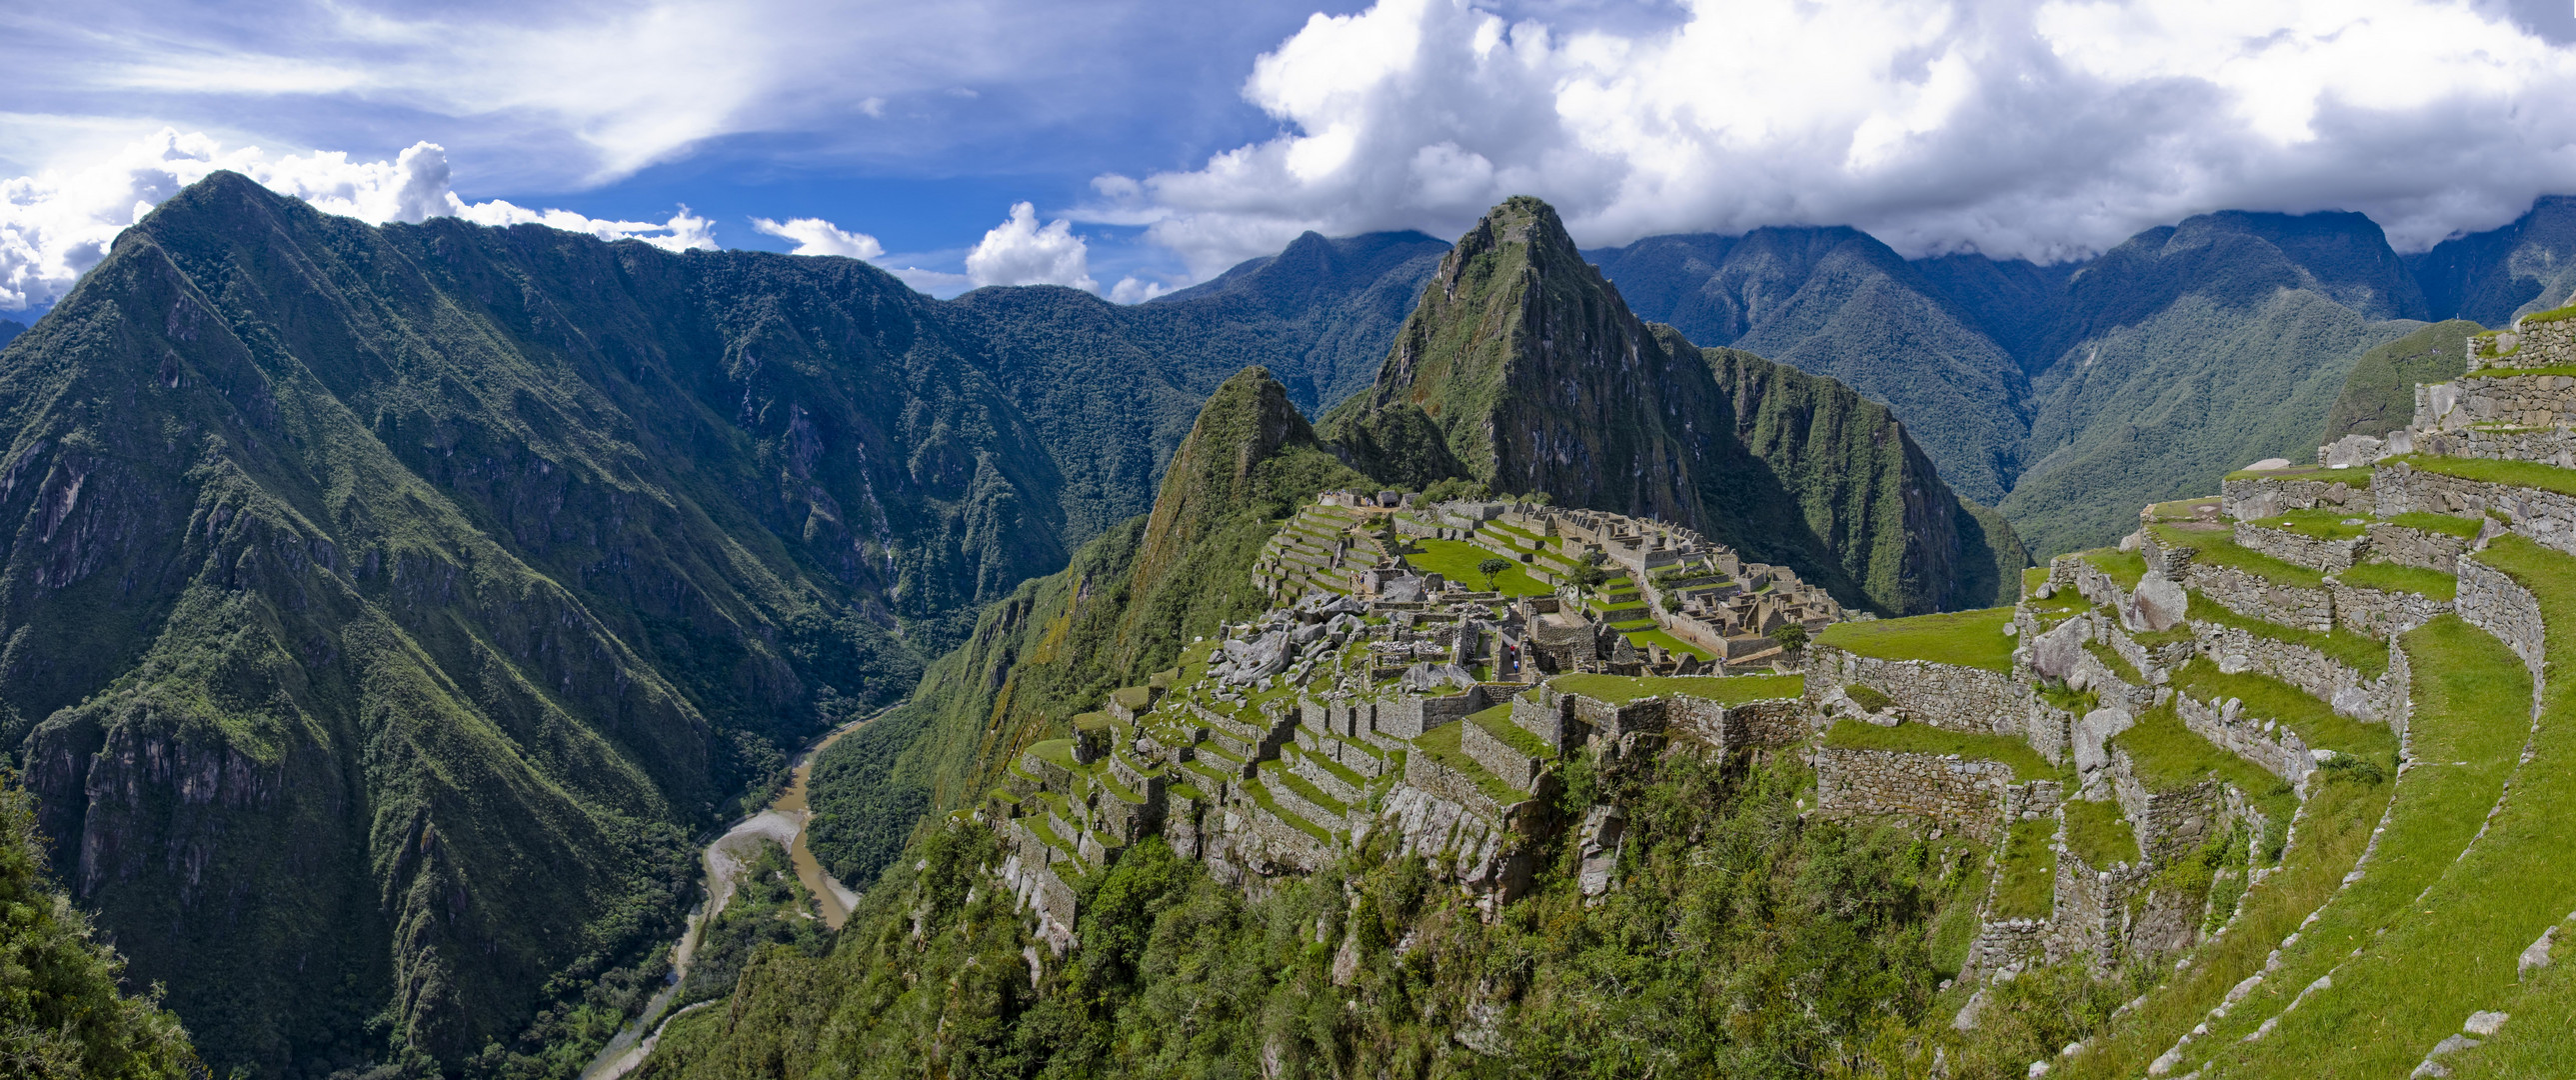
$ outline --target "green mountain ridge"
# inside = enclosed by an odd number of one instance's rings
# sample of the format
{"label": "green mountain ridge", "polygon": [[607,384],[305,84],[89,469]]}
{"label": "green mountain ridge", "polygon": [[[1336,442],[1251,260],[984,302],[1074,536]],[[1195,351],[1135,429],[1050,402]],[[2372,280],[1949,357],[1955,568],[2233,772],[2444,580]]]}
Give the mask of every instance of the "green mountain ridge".
{"label": "green mountain ridge", "polygon": [[933,302],[863,262],[738,252],[678,254],[531,227],[493,230],[448,219],[378,228],[327,216],[222,172],[162,204],[36,326],[0,354],[0,518],[0,743],[22,762],[63,880],[146,981],[162,982],[217,1071],[315,1077],[395,1055],[509,1076],[581,1051],[654,973],[694,877],[687,838],[779,781],[787,747],[911,691],[924,657],[965,636],[979,606],[1063,565],[1078,544],[1147,509],[1167,458],[1206,396],[1249,355],[1326,364],[1314,326],[1367,324],[1333,298],[1407,288],[1402,259],[1313,271],[1293,295],[1255,273],[1213,297],[1123,309],[1072,289],[1001,289]]}

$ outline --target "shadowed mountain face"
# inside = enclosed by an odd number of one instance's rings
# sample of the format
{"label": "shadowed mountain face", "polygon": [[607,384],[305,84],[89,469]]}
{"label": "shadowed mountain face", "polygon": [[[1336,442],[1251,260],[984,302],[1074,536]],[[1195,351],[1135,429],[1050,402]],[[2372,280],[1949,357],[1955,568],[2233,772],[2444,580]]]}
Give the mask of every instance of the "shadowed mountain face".
{"label": "shadowed mountain face", "polygon": [[2431,314],[2425,291],[2370,221],[2359,214],[2287,215],[2227,212],[2148,231],[2090,262],[2051,267],[1958,254],[1907,262],[1867,235],[1843,228],[1764,229],[1741,237],[1669,236],[1591,254],[1645,316],[1668,320],[1696,341],[1730,344],[1839,380],[1894,407],[1951,483],[1970,496],[1996,499],[2041,556],[2109,541],[2125,530],[2136,504],[2188,494],[2212,471],[2270,456],[2304,457],[2358,354]]}
{"label": "shadowed mountain face", "polygon": [[1854,603],[1898,613],[1978,606],[1992,601],[1999,550],[2018,568],[2019,549],[2000,536],[1990,541],[1884,406],[1868,402],[1846,388],[1733,350],[1700,350],[1678,334],[1653,332],[1573,246],[1551,208],[1533,199],[1513,199],[1491,213],[1446,256],[1396,340],[1374,388],[1328,415],[1323,432],[1362,470],[1408,487],[1449,475],[1469,476],[1499,491],[1546,491],[1561,503],[1685,523],[1758,558],[1790,564]]}
{"label": "shadowed mountain face", "polygon": [[2516,317],[2566,304],[2576,291],[2576,196],[2545,196],[2516,221],[2494,230],[2457,237],[2404,259],[2426,295],[2431,317],[2465,319],[2490,327],[2504,327]]}
{"label": "shadowed mountain face", "polygon": [[1065,288],[996,289],[934,302],[862,262],[737,252],[676,254],[537,228],[489,229],[447,219],[381,229],[322,214],[220,173],[131,228],[71,296],[0,357],[0,741],[22,761],[63,879],[191,1028],[215,1067],[309,1076],[383,1057],[387,1042],[448,1061],[521,1035],[539,1008],[668,940],[693,873],[685,839],[776,779],[788,749],[818,729],[909,693],[925,658],[965,634],[978,606],[1062,565],[1078,543],[1144,511],[1201,401],[1250,356],[1278,359],[1307,388],[1333,386],[1342,353],[1311,343],[1328,325],[1361,342],[1376,304],[1411,287],[1402,236],[1291,274],[1251,269],[1198,296],[1126,309]]}

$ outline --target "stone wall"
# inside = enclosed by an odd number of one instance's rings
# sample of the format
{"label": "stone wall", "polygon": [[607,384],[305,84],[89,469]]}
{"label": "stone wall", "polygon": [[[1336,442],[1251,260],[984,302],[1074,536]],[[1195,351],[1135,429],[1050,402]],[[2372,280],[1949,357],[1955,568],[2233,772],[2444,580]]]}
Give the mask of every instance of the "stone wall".
{"label": "stone wall", "polygon": [[2419,438],[2430,432],[2456,432],[2485,424],[2543,428],[2576,423],[2576,378],[2562,376],[2499,374],[2469,375],[2447,383],[2416,384],[2415,411],[2411,425]]}
{"label": "stone wall", "polygon": [[2319,632],[2331,631],[2334,624],[2333,596],[2325,589],[2282,585],[2234,568],[2195,563],[2189,566],[2179,580],[2187,587],[2241,616]]}
{"label": "stone wall", "polygon": [[1937,755],[1819,746],[1810,757],[1817,774],[1818,814],[1829,817],[1870,818],[1895,817],[1925,822],[1991,843],[2003,818],[2006,788],[2013,785],[2011,767],[1998,762]]}
{"label": "stone wall", "polygon": [[2201,702],[2187,695],[2176,695],[2177,711],[2187,728],[2221,748],[2230,751],[2290,783],[2301,785],[2316,766],[2310,748],[2296,732],[2274,720],[2245,713],[2236,700]]}
{"label": "stone wall", "polygon": [[1436,697],[1401,696],[1395,700],[1380,703],[1375,711],[1374,722],[1378,731],[1399,739],[1412,739],[1490,706],[1483,687],[1479,686],[1458,694]]}
{"label": "stone wall", "polygon": [[2414,444],[2421,452],[2437,456],[2537,462],[2562,467],[2576,466],[2576,430],[2565,428],[2495,428],[2480,427],[2447,432],[2418,434]]}
{"label": "stone wall", "polygon": [[1515,696],[1511,703],[1511,719],[1513,723],[1537,736],[1544,742],[1564,753],[1576,740],[1576,732],[1580,730],[1571,720],[1574,704],[1573,695],[1562,695],[1551,689],[1542,688],[1536,696]]}
{"label": "stone wall", "polygon": [[1578,695],[1572,695],[1572,718],[1591,732],[1615,739],[1631,732],[1644,731],[1662,732],[1666,724],[1666,701],[1660,697],[1639,699],[1619,704],[1614,704]]}
{"label": "stone wall", "polygon": [[2014,919],[1985,922],[1970,947],[1958,978],[1961,983],[1973,982],[2004,971],[2023,969],[2045,960],[2051,928],[2050,919]]}
{"label": "stone wall", "polygon": [[1461,730],[1461,750],[1469,757],[1505,783],[1523,792],[1534,792],[1545,764],[1543,760],[1524,753],[1490,732],[1481,723],[1469,722]]}
{"label": "stone wall", "polygon": [[2535,682],[2535,709],[2546,656],[2544,628],[2536,597],[2506,574],[2470,556],[2458,559],[2457,609],[2465,620],[2497,637],[2523,659]]}
{"label": "stone wall", "polygon": [[1422,789],[1492,820],[1509,824],[1516,807],[1526,805],[1526,801],[1508,807],[1493,800],[1473,779],[1443,765],[1426,753],[1417,751],[1406,756],[1404,784]]}
{"label": "stone wall", "polygon": [[2516,320],[2510,328],[2488,335],[2475,335],[2468,339],[2468,363],[2470,371],[2491,370],[2500,368],[2553,366],[2576,363],[2576,322],[2562,321],[2529,322],[2525,318]]}
{"label": "stone wall", "polygon": [[1950,730],[1988,734],[2021,734],[2031,693],[2006,674],[1977,668],[1920,661],[1886,660],[1859,656],[1827,645],[1808,648],[1805,695],[1810,707],[1818,705],[1828,693],[1853,682],[1866,685],[1888,696],[1906,719]]}
{"label": "stone wall", "polygon": [[2456,559],[2471,546],[2467,539],[2442,533],[2415,529],[2382,521],[2370,525],[2369,540],[2374,557],[2397,564],[2433,569],[2445,573],[2455,573]]}
{"label": "stone wall", "polygon": [[2375,478],[2371,486],[2355,488],[2342,481],[2289,478],[2226,479],[2222,483],[2222,514],[2239,521],[2273,517],[2290,511],[2325,506],[2342,509],[2356,516],[2371,517],[2376,503]]}
{"label": "stone wall", "polygon": [[2338,714],[2367,721],[2380,721],[2404,711],[2402,681],[2388,673],[2371,679],[2311,648],[2208,622],[2191,622],[2202,655],[2209,657],[2225,672],[2257,671],[2287,682],[2330,704]]}
{"label": "stone wall", "polygon": [[2365,636],[2383,640],[2412,629],[2453,608],[2453,603],[2410,592],[2396,592],[2350,586],[2337,583],[2329,587],[2337,623]]}
{"label": "stone wall", "polygon": [[2080,857],[2061,847],[2058,854],[2054,909],[2046,944],[2046,956],[2052,964],[2086,954],[2097,968],[2105,968],[2116,961],[2121,944],[2125,941],[2129,895],[2141,888],[2148,869],[2140,864],[2113,870],[2099,870],[2086,864]]}
{"label": "stone wall", "polygon": [[1802,744],[1816,731],[1814,716],[1801,699],[1768,699],[1725,706],[1703,699],[1679,695],[1669,698],[1667,709],[1667,732],[1686,735],[1717,749],[1730,752],[1750,747],[1775,748]]}
{"label": "stone wall", "polygon": [[2391,516],[2410,511],[2472,516],[2496,510],[2509,516],[2511,531],[2556,550],[2576,555],[2576,498],[2533,488],[2469,480],[2417,470],[2402,463],[2394,463],[2379,470],[2384,512]]}
{"label": "stone wall", "polygon": [[2332,574],[2351,567],[2361,556],[2368,544],[2367,536],[2336,540],[2313,538],[2289,531],[2258,526],[2247,522],[2239,522],[2233,526],[2233,537],[2240,546],[2293,564]]}
{"label": "stone wall", "polygon": [[1006,856],[999,876],[1012,891],[1019,906],[1034,912],[1038,923],[1038,934],[1056,956],[1061,956],[1077,941],[1074,929],[1077,916],[1077,901],[1074,891],[1050,865],[1014,853]]}
{"label": "stone wall", "polygon": [[2200,849],[2211,837],[2224,831],[2226,804],[2222,782],[2211,778],[2178,790],[2161,792],[2149,790],[2136,776],[2134,761],[2117,745],[2113,749],[2113,792],[2132,828],[2148,864],[2160,867]]}

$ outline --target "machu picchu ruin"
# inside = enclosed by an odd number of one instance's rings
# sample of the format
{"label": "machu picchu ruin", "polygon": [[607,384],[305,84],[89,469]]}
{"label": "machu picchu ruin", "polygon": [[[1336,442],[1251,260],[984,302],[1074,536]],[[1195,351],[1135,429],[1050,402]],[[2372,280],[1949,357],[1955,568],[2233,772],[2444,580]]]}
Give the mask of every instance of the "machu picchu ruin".
{"label": "machu picchu ruin", "polygon": [[[2002,986],[2043,971],[2158,972],[2088,1036],[2029,1066],[2028,1075],[2267,1076],[2316,1054],[2371,1075],[2449,1076],[2484,1041],[2540,1040],[2519,999],[2567,1000],[2555,982],[2533,988],[2576,904],[2576,870],[2513,845],[2576,813],[2576,738],[2553,665],[2576,641],[2576,323],[2549,314],[2470,342],[2470,371],[2418,389],[2409,427],[2320,446],[2314,465],[2273,459],[2212,479],[2217,494],[2149,505],[2117,546],[2062,555],[2025,573],[2014,605],[1894,619],[1847,611],[1823,590],[1669,523],[1508,499],[1428,501],[1409,491],[1330,490],[1284,519],[1251,570],[1271,609],[1189,646],[1179,667],[1121,691],[1021,753],[1006,782],[967,815],[1000,830],[1008,858],[997,868],[1058,952],[1077,946],[1079,885],[1148,834],[1253,894],[1357,856],[1420,860],[1488,921],[1528,890],[1550,843],[1571,851],[1586,904],[1620,888],[1626,804],[1565,805],[1565,777],[1687,758],[1806,769],[1802,818],[1909,831],[1958,884],[1935,949],[1945,1022],[1972,1034]],[[2470,964],[2435,993],[2411,992],[2418,963]],[[2367,1014],[2382,1039],[2355,1044],[2338,1034]]]}

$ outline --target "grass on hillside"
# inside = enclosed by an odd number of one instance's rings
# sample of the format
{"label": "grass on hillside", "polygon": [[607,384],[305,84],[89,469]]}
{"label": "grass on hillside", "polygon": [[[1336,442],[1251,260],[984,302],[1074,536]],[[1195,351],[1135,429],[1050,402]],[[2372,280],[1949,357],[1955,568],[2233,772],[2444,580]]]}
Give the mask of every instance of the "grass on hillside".
{"label": "grass on hillside", "polygon": [[1615,704],[1619,704],[1654,695],[1683,695],[1731,706],[1751,701],[1802,697],[1804,681],[1803,675],[1689,676],[1624,676],[1600,674],[1567,674],[1554,677],[1548,684],[1557,690]]}
{"label": "grass on hillside", "polygon": [[2143,516],[2147,520],[2157,522],[2188,521],[2205,520],[2200,508],[2218,506],[2222,497],[2213,495],[2156,503],[2149,506]]}
{"label": "grass on hillside", "polygon": [[2408,455],[2397,459],[2418,470],[2475,481],[2533,488],[2576,497],[2576,470],[2523,461]]}
{"label": "grass on hillside", "polygon": [[2064,842],[2071,853],[2096,870],[2106,869],[2114,865],[2136,862],[2143,857],[2133,827],[2122,815],[2119,804],[2112,800],[2093,801],[2071,798],[2062,803],[2065,820]]}
{"label": "grass on hillside", "polygon": [[2050,569],[2046,566],[2033,566],[2025,568],[2022,572],[2022,595],[2026,600],[2050,579]]}
{"label": "grass on hillside", "polygon": [[[2486,823],[2486,832],[2393,919],[2346,931],[2363,953],[2337,968],[2334,988],[2284,1017],[2280,1030],[2245,1052],[2253,1071],[2310,1075],[2404,1075],[2436,1041],[2455,1032],[2469,1012],[2488,1009],[2510,1012],[2544,1038],[2559,1034],[2523,1006],[2515,967],[2519,952],[2576,904],[2576,864],[2552,855],[2565,847],[2565,822],[2576,813],[2576,727],[2562,721],[2576,712],[2576,688],[2561,682],[2546,689],[2540,728],[2530,736],[2530,757],[2513,774],[2512,795]],[[2458,656],[2430,657],[2417,664],[2426,703],[2482,716],[2493,741],[2469,766],[2445,765],[2428,755],[2403,788],[2426,769],[2496,768],[2527,721],[2530,683],[2507,650],[2462,635]],[[2540,603],[2553,667],[2576,662],[2576,560],[2516,538],[2498,541],[2483,558],[2532,591]],[[2571,1052],[2562,1046],[2528,1050],[2564,1061]],[[2463,799],[2461,827],[2479,806]],[[2410,635],[2410,648],[2433,635]]]}
{"label": "grass on hillside", "polygon": [[2394,592],[2416,593],[2439,601],[2449,601],[2456,598],[2457,576],[2426,568],[2393,563],[2373,561],[2358,564],[2336,575],[2339,581],[2348,586]]}
{"label": "grass on hillside", "polygon": [[1447,580],[1482,589],[1486,579],[1476,566],[1486,559],[1503,559],[1512,565],[1494,576],[1493,589],[1507,596],[1544,596],[1553,594],[1553,589],[1532,579],[1519,561],[1481,546],[1463,541],[1421,539],[1414,541],[1421,551],[1405,556],[1405,560],[1419,572],[1442,574]]}
{"label": "grass on hillside", "polygon": [[2366,535],[2371,518],[2366,515],[2356,515],[2339,510],[2306,509],[2248,522],[2254,526],[2286,532],[2313,539],[2334,541],[2356,539]]}
{"label": "grass on hillside", "polygon": [[2287,726],[2311,747],[2351,754],[2388,767],[2393,763],[2398,742],[2387,724],[2368,724],[2336,714],[2327,703],[2284,681],[2254,672],[2224,674],[2211,661],[2195,659],[2171,673],[2174,687],[2199,701],[2238,699],[2243,702],[2243,715],[2256,719],[2277,721]]}
{"label": "grass on hillside", "polygon": [[2483,527],[2483,517],[2466,517],[2418,511],[2401,514],[2383,520],[2389,523],[2422,531],[2452,536],[2460,539],[2473,540]]}
{"label": "grass on hillside", "polygon": [[1823,745],[1837,748],[1957,756],[1969,759],[1995,761],[2012,767],[2016,782],[2055,779],[2059,771],[2019,737],[1956,732],[1921,723],[1907,723],[1892,727],[1883,727],[1846,718],[1834,724],[1827,732]]}
{"label": "grass on hillside", "polygon": [[2244,617],[2194,592],[2189,598],[2188,618],[2243,630],[2254,635],[2311,648],[2367,677],[2375,678],[2387,670],[2388,656],[2386,644],[2348,630],[2338,629],[2324,633],[2287,627],[2276,623]]}
{"label": "grass on hillside", "polygon": [[2056,822],[2045,816],[2035,820],[2014,822],[2007,830],[2002,852],[1998,855],[1998,876],[1989,912],[1995,919],[2046,918],[2052,913],[2057,859],[2053,844]]}
{"label": "grass on hillside", "polygon": [[1817,637],[1816,643],[1843,649],[1856,655],[1893,660],[1923,660],[2009,673],[2014,640],[2001,630],[2012,621],[2013,608],[2002,608],[1834,624]]}
{"label": "grass on hillside", "polygon": [[2239,545],[2228,532],[2220,530],[2194,530],[2157,526],[2150,529],[2158,542],[2168,548],[2190,548],[2197,551],[2192,562],[2239,570],[2277,585],[2305,588],[2324,588],[2323,574],[2319,571],[2282,560]]}
{"label": "grass on hillside", "polygon": [[2083,552],[2083,559],[2107,575],[2123,589],[2133,589],[2139,584],[2148,568],[2143,555],[2137,552],[2106,548]]}
{"label": "grass on hillside", "polygon": [[2287,822],[2297,809],[2298,799],[2289,784],[2243,758],[2213,744],[2187,728],[2170,702],[2145,712],[2131,728],[2112,738],[2111,743],[2129,754],[2139,781],[2153,792],[2178,791],[2207,779],[2218,779],[2233,784],[2275,822]]}

